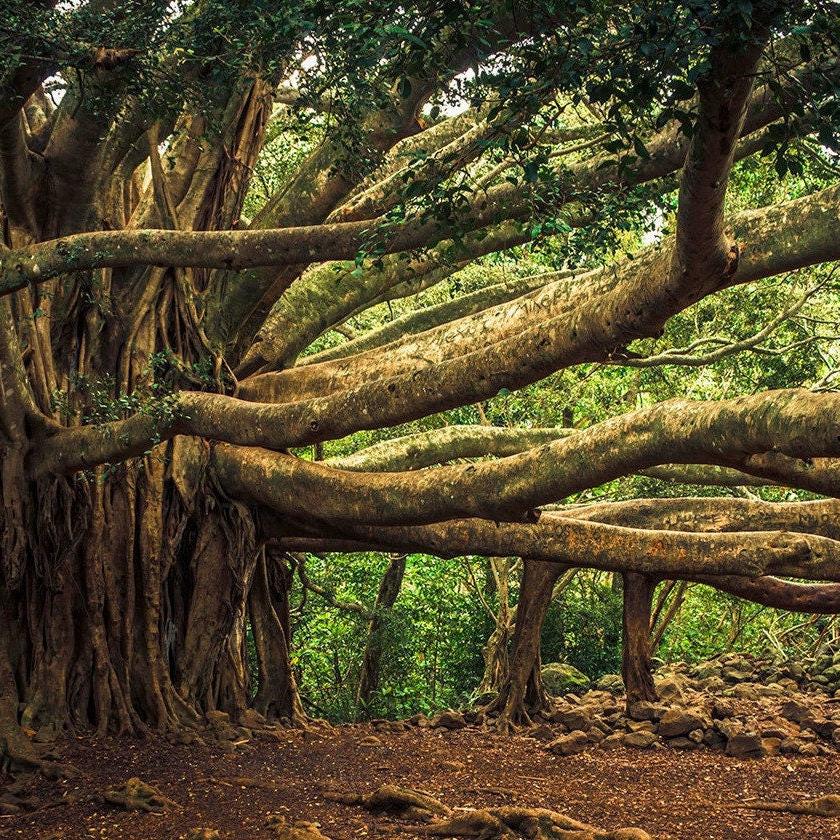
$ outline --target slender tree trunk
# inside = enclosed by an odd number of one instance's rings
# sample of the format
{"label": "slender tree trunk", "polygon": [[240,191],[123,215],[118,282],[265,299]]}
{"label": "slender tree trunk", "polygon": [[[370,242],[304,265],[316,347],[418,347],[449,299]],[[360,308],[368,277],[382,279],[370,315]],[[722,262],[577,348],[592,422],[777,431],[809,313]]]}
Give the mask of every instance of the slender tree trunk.
{"label": "slender tree trunk", "polygon": [[291,583],[292,572],[279,553],[268,547],[259,557],[248,601],[248,606],[256,653],[258,673],[258,688],[253,700],[253,707],[266,718],[285,720],[294,725],[305,725],[306,715],[299,696],[290,658],[290,612],[288,595]]}
{"label": "slender tree trunk", "polygon": [[529,723],[531,716],[547,707],[548,699],[542,684],[540,648],[541,632],[546,613],[551,602],[555,584],[565,569],[561,564],[535,562],[524,560],[519,599],[516,610],[514,637],[509,676],[497,698],[486,711],[490,713],[498,712],[497,726],[504,730],[516,724]]}
{"label": "slender tree trunk", "polygon": [[656,585],[656,580],[648,576],[635,573],[624,573],[622,677],[624,681],[628,706],[636,701],[654,701],[658,699],[652,675],[651,662],[651,616],[653,595]]}
{"label": "slender tree trunk", "polygon": [[390,560],[389,564],[381,580],[372,617],[369,623],[367,640],[356,698],[357,715],[362,717],[366,713],[371,698],[379,686],[382,659],[384,654],[384,632],[391,612],[400,592],[406,568],[406,555],[393,555]]}
{"label": "slender tree trunk", "polygon": [[509,558],[491,557],[489,561],[489,569],[498,600],[498,607],[495,614],[495,625],[483,650],[485,666],[482,680],[477,690],[479,697],[492,694],[498,694],[509,678],[510,668],[509,650],[513,625],[510,606],[509,589],[509,576],[512,562]]}

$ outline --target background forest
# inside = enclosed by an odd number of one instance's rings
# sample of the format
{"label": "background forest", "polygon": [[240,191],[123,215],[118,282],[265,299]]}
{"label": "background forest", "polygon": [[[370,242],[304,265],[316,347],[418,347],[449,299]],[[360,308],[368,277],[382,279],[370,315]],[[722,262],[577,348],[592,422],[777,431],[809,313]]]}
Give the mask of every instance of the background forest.
{"label": "background forest", "polygon": [[[511,559],[501,566],[478,556],[447,560],[413,553],[405,558],[405,572],[394,606],[376,609],[378,588],[389,565],[389,554],[293,555],[288,558],[292,578],[292,656],[305,706],[311,714],[340,721],[369,716],[399,717],[475,701],[484,670],[483,649],[499,620],[513,624],[521,564]],[[770,389],[795,387],[832,388],[840,369],[840,301],[834,269],[823,266],[798,272],[782,284],[776,279],[724,291],[671,318],[661,339],[636,342],[632,349],[647,357],[666,351],[675,361],[659,358],[655,364],[585,365],[559,372],[521,391],[382,431],[364,432],[295,453],[304,458],[332,459],[392,438],[447,425],[486,424],[503,427],[590,426],[609,417],[678,396],[714,400]],[[424,292],[383,302],[323,335],[306,354],[328,351],[411,313],[488,286],[564,268],[570,262],[597,265],[615,260],[672,232],[676,192],[655,197],[639,191],[639,202],[628,201],[610,228],[590,229],[481,258]],[[659,659],[695,661],[733,650],[781,658],[813,658],[833,650],[840,641],[834,616],[806,616],[757,605],[699,584],[665,582],[658,587],[653,633]],[[593,680],[621,671],[621,578],[609,573],[581,569],[561,579],[542,630],[542,662],[568,662]],[[785,146],[783,155],[749,158],[734,167],[730,197],[733,209],[765,205],[806,195],[836,181],[840,168],[831,153],[807,139]],[[258,206],[316,144],[325,126],[298,123],[296,113],[282,110],[270,126],[283,142],[269,141],[256,171],[245,209]],[[777,487],[718,487],[683,485],[646,476],[631,476],[568,499],[569,503],[673,496],[730,495],[786,502],[817,497],[805,492]],[[380,616],[373,636],[383,651],[379,681],[366,704],[358,702],[359,681],[373,614]],[[568,162],[585,157],[587,143]],[[287,143],[294,126],[300,143]]]}

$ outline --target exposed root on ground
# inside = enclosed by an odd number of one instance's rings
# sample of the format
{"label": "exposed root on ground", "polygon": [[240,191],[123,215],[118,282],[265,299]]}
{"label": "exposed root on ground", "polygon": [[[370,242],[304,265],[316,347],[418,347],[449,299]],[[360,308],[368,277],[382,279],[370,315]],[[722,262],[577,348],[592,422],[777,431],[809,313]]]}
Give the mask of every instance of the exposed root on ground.
{"label": "exposed root on ground", "polygon": [[393,785],[384,785],[370,794],[364,795],[327,789],[321,792],[325,799],[349,805],[358,805],[368,810],[386,813],[405,819],[425,821],[437,816],[448,816],[452,810],[433,797],[418,791]]}
{"label": "exposed root on ground", "polygon": [[608,831],[583,823],[565,815],[548,809],[511,806],[455,811],[433,797],[417,791],[392,785],[385,785],[370,794],[363,795],[331,790],[322,792],[326,799],[349,805],[358,805],[372,811],[386,812],[403,819],[427,822],[442,817],[421,828],[422,833],[433,836],[477,838],[481,840],[513,840],[518,837],[527,840],[651,840],[649,833],[637,828],[625,828]]}
{"label": "exposed root on ground", "polygon": [[178,804],[162,794],[155,788],[134,777],[124,783],[110,787],[104,792],[103,797],[107,803],[129,810],[138,810],[153,813],[163,813],[168,808],[180,808]]}
{"label": "exposed root on ground", "polygon": [[794,814],[824,817],[840,817],[840,794],[829,794],[812,799],[808,799],[790,803],[778,801],[760,801],[734,804],[732,808],[784,812]]}
{"label": "exposed root on ground", "polygon": [[286,817],[282,815],[272,815],[265,824],[274,831],[278,840],[330,840],[320,832],[318,824],[300,820],[289,823]]}

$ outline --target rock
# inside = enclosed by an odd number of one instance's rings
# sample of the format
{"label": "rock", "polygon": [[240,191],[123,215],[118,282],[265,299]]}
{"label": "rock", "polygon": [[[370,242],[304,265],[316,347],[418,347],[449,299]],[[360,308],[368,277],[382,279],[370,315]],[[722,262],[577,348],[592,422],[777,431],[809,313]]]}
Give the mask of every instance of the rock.
{"label": "rock", "polygon": [[725,669],[722,673],[723,679],[730,683],[736,683],[750,681],[753,675],[752,669],[733,667]]}
{"label": "rock", "polygon": [[618,829],[611,832],[606,836],[611,840],[652,840],[651,835],[644,830],[632,827]]}
{"label": "rock", "polygon": [[754,683],[748,682],[745,682],[735,685],[733,693],[736,698],[749,700],[756,700],[760,695],[757,687]]}
{"label": "rock", "polygon": [[778,725],[770,724],[762,728],[760,733],[762,737],[769,738],[778,738],[782,740],[790,735],[790,731]]}
{"label": "rock", "polygon": [[445,710],[431,719],[430,724],[432,728],[445,728],[451,730],[462,729],[467,725],[463,715],[459,712],[452,710]]}
{"label": "rock", "polygon": [[378,747],[382,746],[382,741],[377,737],[373,735],[369,735],[361,739],[358,743],[359,746],[368,747]]}
{"label": "rock", "polygon": [[221,742],[230,742],[239,740],[240,736],[237,730],[233,727],[228,725],[221,724],[211,726],[212,736]]}
{"label": "rock", "polygon": [[547,749],[554,753],[566,756],[582,752],[591,744],[586,733],[580,730],[576,730],[559,737],[547,745]]}
{"label": "rock", "polygon": [[640,731],[653,732],[655,731],[655,724],[651,721],[636,721],[628,720],[626,724],[627,731],[636,732]]}
{"label": "rock", "polygon": [[206,713],[206,715],[209,725],[218,727],[230,725],[230,715],[226,712],[218,710],[211,710]]}
{"label": "rock", "polygon": [[804,729],[810,729],[822,738],[831,739],[834,731],[837,726],[837,722],[832,720],[821,717],[807,716],[800,721],[800,726]]}
{"label": "rock", "polygon": [[734,716],[735,712],[735,708],[733,703],[724,699],[716,698],[712,706],[712,715],[713,719],[721,720],[728,719]]}
{"label": "rock", "polygon": [[801,663],[793,662],[785,665],[783,672],[790,678],[794,680],[801,680],[805,675],[805,670]]}
{"label": "rock", "polygon": [[704,744],[708,747],[714,749],[723,749],[725,746],[726,740],[724,736],[715,729],[708,729],[703,734],[702,739]]}
{"label": "rock", "polygon": [[639,721],[651,721],[658,720],[661,716],[663,712],[662,707],[649,701],[636,701],[628,707],[628,715],[632,720]]}
{"label": "rock", "polygon": [[574,730],[587,731],[592,727],[592,720],[590,712],[581,706],[569,709],[558,709],[552,715],[552,721],[559,723],[566,727],[570,732]]}
{"label": "rock", "polygon": [[779,754],[782,741],[782,739],[773,737],[761,738],[763,750],[763,755],[775,755]]}
{"label": "rock", "polygon": [[221,837],[220,833],[217,829],[201,827],[197,827],[188,831],[186,835],[181,835],[187,840],[219,840]]}
{"label": "rock", "polygon": [[603,750],[611,750],[620,747],[623,743],[624,734],[619,732],[615,732],[605,738],[600,745]]}
{"label": "rock", "polygon": [[779,710],[780,715],[787,720],[799,723],[804,719],[811,715],[811,710],[806,704],[797,700],[793,699],[784,703]]}
{"label": "rock", "polygon": [[726,745],[726,754],[733,757],[742,758],[755,758],[764,756],[766,754],[764,745],[761,738],[757,733],[747,732],[733,735],[729,738]]}
{"label": "rock", "polygon": [[587,736],[590,742],[596,744],[601,742],[606,737],[606,733],[598,727],[594,726],[587,732]]}
{"label": "rock", "polygon": [[680,750],[693,750],[698,748],[699,744],[693,740],[683,736],[672,738],[666,742],[669,747]]}
{"label": "rock", "polygon": [[622,741],[625,746],[643,749],[650,748],[660,740],[658,735],[652,732],[644,731],[638,731],[636,732],[629,732],[622,737]]}
{"label": "rock", "polygon": [[542,666],[541,673],[543,685],[546,691],[554,695],[562,695],[570,692],[585,691],[589,688],[591,680],[586,675],[567,663],[549,663]]}
{"label": "rock", "polygon": [[528,732],[528,736],[536,740],[547,743],[554,739],[556,733],[547,724],[542,724],[531,727]]}
{"label": "rock", "polygon": [[715,722],[715,728],[727,739],[744,731],[744,726],[743,721],[733,718],[725,720],[719,720]]}
{"label": "rock", "polygon": [[671,709],[661,718],[657,731],[662,738],[671,738],[686,735],[693,730],[704,728],[705,722],[700,712],[693,709]]}
{"label": "rock", "polygon": [[719,676],[713,676],[698,682],[699,687],[711,694],[716,694],[725,690],[727,685]]}
{"label": "rock", "polygon": [[694,742],[694,743],[699,744],[704,742],[704,734],[705,734],[703,729],[698,728],[688,733],[688,738]]}
{"label": "rock", "polygon": [[660,698],[669,701],[682,701],[684,698],[684,693],[687,686],[685,679],[675,674],[665,677],[655,682],[657,692]]}
{"label": "rock", "polygon": [[265,726],[266,720],[264,716],[256,710],[252,708],[247,708],[241,715],[241,722],[243,726],[253,729],[257,729]]}
{"label": "rock", "polygon": [[721,667],[716,663],[712,661],[707,661],[698,663],[693,667],[691,672],[694,677],[699,680],[705,680],[712,677],[721,677]]}
{"label": "rock", "polygon": [[609,692],[613,694],[621,694],[624,690],[624,684],[622,678],[619,674],[604,674],[596,682],[595,687],[600,690]]}

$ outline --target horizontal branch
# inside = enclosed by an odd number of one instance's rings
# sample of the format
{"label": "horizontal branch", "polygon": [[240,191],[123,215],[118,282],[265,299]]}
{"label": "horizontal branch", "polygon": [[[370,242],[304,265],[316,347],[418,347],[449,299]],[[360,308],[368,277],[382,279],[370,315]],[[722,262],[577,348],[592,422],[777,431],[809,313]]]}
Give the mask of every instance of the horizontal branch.
{"label": "horizontal branch", "polygon": [[545,284],[557,276],[553,271],[549,276],[542,274],[518,278],[487,286],[444,302],[421,309],[411,311],[363,334],[346,343],[299,359],[297,365],[302,366],[350,356],[391,343],[409,335],[414,335],[483,310],[491,306],[509,301]]}
{"label": "horizontal branch", "polygon": [[740,576],[709,576],[697,575],[689,579],[707,585],[749,601],[766,606],[793,612],[832,614],[840,614],[840,583],[808,584],[782,580],[776,577],[766,576],[751,578]]}
{"label": "horizontal branch", "polygon": [[320,521],[383,524],[435,522],[453,518],[476,517],[498,520],[518,520],[539,515],[535,508],[626,475],[663,463],[706,463],[749,471],[751,456],[771,452],[803,460],[840,455],[839,394],[791,390],[762,393],[719,402],[670,401],[605,421],[569,437],[496,461],[397,473],[348,472],[274,452],[216,447],[216,465],[235,494],[299,518],[316,512]]}
{"label": "horizontal branch", "polygon": [[565,518],[555,514],[545,514],[538,523],[494,523],[473,518],[418,526],[346,526],[339,533],[327,531],[322,537],[291,534],[268,514],[260,519],[266,535],[276,538],[281,546],[307,550],[317,545],[324,551],[381,550],[415,551],[448,558],[466,555],[511,556],[615,572],[630,571],[671,579],[690,579],[694,576],[730,576],[758,578],[768,574],[809,579],[835,581],[840,579],[840,542],[820,536],[773,531],[721,533],[694,533],[630,528]]}

